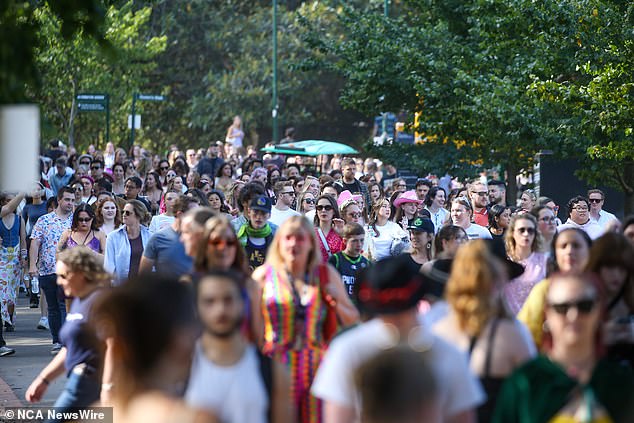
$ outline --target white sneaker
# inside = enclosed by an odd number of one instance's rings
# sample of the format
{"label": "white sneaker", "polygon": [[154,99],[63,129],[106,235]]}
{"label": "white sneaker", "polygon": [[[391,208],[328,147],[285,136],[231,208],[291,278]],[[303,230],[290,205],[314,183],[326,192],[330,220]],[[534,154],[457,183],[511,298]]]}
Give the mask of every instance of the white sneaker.
{"label": "white sneaker", "polygon": [[63,346],[59,343],[55,343],[52,348],[51,351],[51,355],[57,355],[61,350]]}
{"label": "white sneaker", "polygon": [[0,357],[2,357],[14,354],[15,352],[15,350],[6,346],[2,346],[1,348],[0,346]]}
{"label": "white sneaker", "polygon": [[44,330],[50,330],[48,319],[47,317],[41,317],[38,323],[37,328],[37,329]]}

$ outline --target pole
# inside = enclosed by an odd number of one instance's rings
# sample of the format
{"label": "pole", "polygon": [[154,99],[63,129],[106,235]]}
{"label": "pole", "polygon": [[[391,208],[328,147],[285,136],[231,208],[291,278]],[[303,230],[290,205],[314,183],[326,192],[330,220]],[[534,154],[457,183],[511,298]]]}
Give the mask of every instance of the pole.
{"label": "pole", "polygon": [[109,95],[106,95],[106,142],[107,144],[110,140],[110,118],[109,99]]}
{"label": "pole", "polygon": [[272,134],[273,142],[276,143],[279,141],[278,126],[278,110],[277,87],[277,0],[273,0],[272,32],[273,49],[272,56],[273,79],[272,84]]}
{"label": "pole", "polygon": [[389,0],[384,0],[384,16],[387,17],[388,17],[389,11]]}
{"label": "pole", "polygon": [[132,101],[131,120],[131,135],[130,140],[129,151],[131,150],[133,145],[134,145],[135,127],[135,105],[138,94],[134,92]]}

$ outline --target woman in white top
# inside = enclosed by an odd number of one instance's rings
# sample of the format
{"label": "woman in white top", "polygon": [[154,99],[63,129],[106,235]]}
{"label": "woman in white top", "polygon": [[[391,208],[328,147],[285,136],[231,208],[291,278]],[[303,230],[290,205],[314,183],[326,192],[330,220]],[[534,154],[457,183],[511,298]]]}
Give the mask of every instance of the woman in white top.
{"label": "woman in white top", "polygon": [[430,217],[434,225],[435,233],[436,234],[440,231],[441,227],[449,220],[449,211],[445,207],[447,195],[445,191],[442,187],[434,186],[428,192],[425,203],[425,209],[429,211],[431,217]]}
{"label": "woman in white top", "polygon": [[237,153],[239,149],[243,148],[243,140],[245,135],[242,126],[242,122],[240,116],[235,116],[232,123],[229,127],[227,131],[226,138],[226,142],[232,146],[232,153]]}
{"label": "woman in white top", "polygon": [[465,197],[456,197],[451,204],[451,220],[454,225],[462,227],[467,234],[470,240],[475,239],[491,239],[492,237],[489,231],[485,227],[472,223],[473,210],[471,205]]}
{"label": "woman in white top", "polygon": [[391,209],[389,201],[385,198],[381,198],[373,204],[367,234],[369,241],[368,250],[369,259],[375,261],[388,257],[392,255],[396,255],[400,252],[395,250],[398,244],[403,247],[398,249],[403,250],[408,244],[408,234],[402,229],[400,225],[389,220],[391,213]]}

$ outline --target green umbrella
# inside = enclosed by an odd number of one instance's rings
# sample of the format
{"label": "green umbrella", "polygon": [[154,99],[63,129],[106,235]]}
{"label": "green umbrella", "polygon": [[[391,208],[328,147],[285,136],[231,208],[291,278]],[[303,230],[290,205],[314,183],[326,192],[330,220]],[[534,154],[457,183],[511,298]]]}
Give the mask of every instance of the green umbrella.
{"label": "green umbrella", "polygon": [[358,154],[358,151],[347,145],[340,143],[330,141],[316,140],[305,140],[296,142],[281,144],[269,147],[262,148],[261,151],[281,154],[311,156],[342,154]]}

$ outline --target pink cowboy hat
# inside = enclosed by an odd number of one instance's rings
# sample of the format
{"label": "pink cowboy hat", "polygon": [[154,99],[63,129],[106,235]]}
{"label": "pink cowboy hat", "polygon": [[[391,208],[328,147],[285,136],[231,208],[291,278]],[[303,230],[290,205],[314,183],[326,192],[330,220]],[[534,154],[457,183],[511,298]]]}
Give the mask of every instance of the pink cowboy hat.
{"label": "pink cowboy hat", "polygon": [[354,201],[352,193],[348,190],[343,190],[340,194],[337,200],[337,205],[338,205],[340,209],[346,206],[351,202]]}
{"label": "pink cowboy hat", "polygon": [[415,191],[414,190],[410,190],[405,192],[397,198],[394,202],[394,206],[397,207],[404,203],[413,203],[420,204],[423,202],[422,201],[418,199]]}

